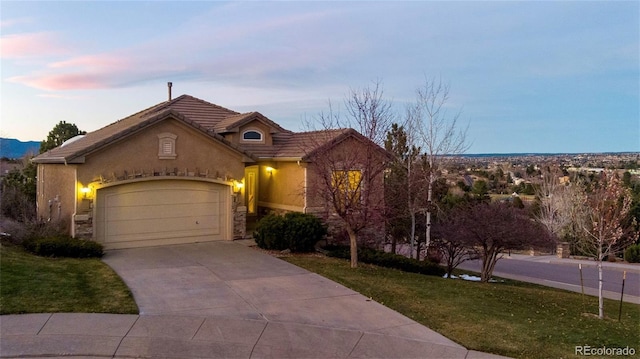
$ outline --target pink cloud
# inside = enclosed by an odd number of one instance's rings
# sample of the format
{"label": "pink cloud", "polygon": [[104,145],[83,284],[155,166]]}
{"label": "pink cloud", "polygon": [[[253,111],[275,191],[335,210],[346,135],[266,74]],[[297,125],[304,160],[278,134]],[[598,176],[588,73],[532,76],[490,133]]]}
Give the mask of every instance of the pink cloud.
{"label": "pink cloud", "polygon": [[69,50],[64,46],[60,45],[58,39],[53,33],[43,32],[36,33],[14,34],[0,37],[0,56],[3,58],[9,58],[40,57],[54,55],[60,55],[65,53]]}
{"label": "pink cloud", "polygon": [[84,89],[95,89],[109,87],[109,83],[103,76],[92,74],[47,74],[43,75],[16,76],[8,79],[8,81],[19,83],[38,89],[52,91],[61,90]]}
{"label": "pink cloud", "polygon": [[123,57],[114,55],[89,55],[85,56],[82,56],[62,61],[52,63],[47,67],[54,68],[76,68],[81,67],[96,70],[105,70],[116,71],[129,69],[133,66],[132,61]]}

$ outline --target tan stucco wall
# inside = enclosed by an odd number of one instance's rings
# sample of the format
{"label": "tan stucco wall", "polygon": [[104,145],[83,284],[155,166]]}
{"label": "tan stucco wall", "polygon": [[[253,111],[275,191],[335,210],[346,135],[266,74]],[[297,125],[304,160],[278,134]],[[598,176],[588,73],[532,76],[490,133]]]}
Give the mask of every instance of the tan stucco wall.
{"label": "tan stucco wall", "polygon": [[[180,172],[191,172],[197,170],[201,173],[209,172],[209,177],[219,177],[225,180],[242,180],[244,173],[243,155],[239,153],[197,131],[192,129],[178,121],[169,119],[161,122],[136,134],[130,136],[123,140],[114,143],[86,157],[85,163],[78,167],[78,181],[84,184],[96,181],[102,176],[107,179],[114,176],[119,177],[126,171],[130,174],[142,171],[148,175],[154,172],[165,170],[172,171],[176,169]],[[177,136],[175,143],[177,155],[175,159],[160,159],[158,155],[159,140],[158,135],[163,133],[171,133]]]}
{"label": "tan stucco wall", "polygon": [[[38,218],[45,220],[56,220],[60,219],[66,226],[70,225],[72,216],[76,210],[76,192],[78,189],[76,185],[76,165],[52,164],[38,164],[37,181],[37,200]],[[49,205],[50,200],[52,204],[50,212]],[[58,217],[58,203],[60,210]]]}
{"label": "tan stucco wall", "polygon": [[[282,209],[286,209],[303,211],[305,203],[304,198],[304,183],[305,169],[295,162],[261,162],[259,174],[259,190],[258,197],[260,205],[266,207],[283,206]],[[266,170],[268,166],[275,169],[270,173]]]}

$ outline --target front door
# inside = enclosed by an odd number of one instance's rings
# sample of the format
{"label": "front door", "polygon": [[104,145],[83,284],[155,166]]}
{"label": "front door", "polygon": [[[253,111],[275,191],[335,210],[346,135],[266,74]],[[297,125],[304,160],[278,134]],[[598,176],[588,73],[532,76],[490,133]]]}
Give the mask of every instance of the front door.
{"label": "front door", "polygon": [[247,213],[250,215],[255,215],[257,212],[257,194],[258,190],[257,186],[258,176],[258,166],[251,166],[245,168],[246,183],[246,195]]}

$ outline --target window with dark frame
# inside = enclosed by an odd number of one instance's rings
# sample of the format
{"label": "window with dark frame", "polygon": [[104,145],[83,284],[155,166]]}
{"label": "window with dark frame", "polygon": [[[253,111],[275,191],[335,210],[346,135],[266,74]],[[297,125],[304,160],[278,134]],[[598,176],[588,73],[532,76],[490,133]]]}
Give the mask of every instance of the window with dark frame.
{"label": "window with dark frame", "polygon": [[246,141],[262,141],[263,137],[262,133],[256,130],[248,130],[243,133],[243,135],[242,139]]}

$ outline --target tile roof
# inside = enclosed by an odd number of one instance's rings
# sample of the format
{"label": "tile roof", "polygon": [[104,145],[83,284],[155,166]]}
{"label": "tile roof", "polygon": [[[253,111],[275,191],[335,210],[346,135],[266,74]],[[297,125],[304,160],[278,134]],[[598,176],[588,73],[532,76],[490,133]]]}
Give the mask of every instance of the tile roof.
{"label": "tile roof", "polygon": [[258,112],[251,112],[247,113],[239,114],[227,117],[217,123],[213,128],[216,133],[236,132],[239,127],[249,122],[254,120],[258,120],[272,128],[271,133],[286,132],[291,132],[286,130],[271,120],[264,116]]}
{"label": "tile roof", "polygon": [[[120,140],[157,122],[170,117],[180,120],[190,125],[216,140],[222,142],[253,159],[305,159],[322,148],[350,135],[363,137],[353,129],[344,129],[316,131],[295,133],[284,129],[274,122],[257,112],[246,113],[242,114],[188,95],[183,95],[172,100],[158,104],[92,132],[88,133],[83,137],[46,152],[34,158],[35,163],[84,163],[84,156],[107,145]],[[245,144],[234,146],[222,137],[221,133],[234,132],[242,125],[256,119],[270,126],[272,130],[273,146],[267,146],[263,144]]]}
{"label": "tile roof", "polygon": [[295,159],[293,158],[302,160],[320,147],[346,133],[354,130],[346,129],[329,130],[305,132],[293,133],[295,132],[278,133],[273,135],[273,142],[272,146],[266,146],[259,144],[242,144],[240,147],[246,151],[251,153],[259,159]]}

